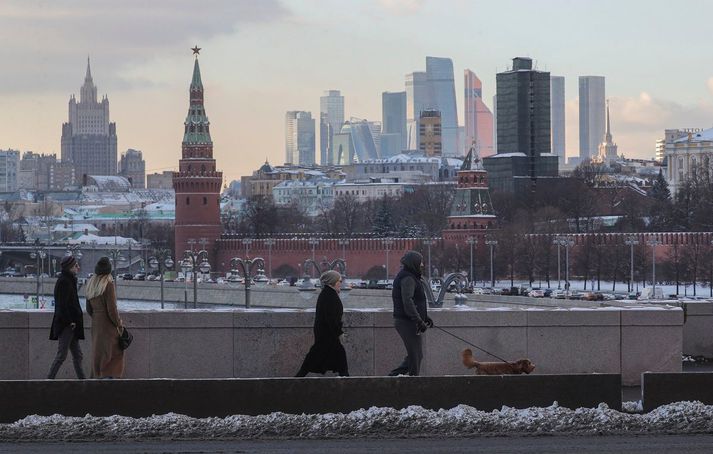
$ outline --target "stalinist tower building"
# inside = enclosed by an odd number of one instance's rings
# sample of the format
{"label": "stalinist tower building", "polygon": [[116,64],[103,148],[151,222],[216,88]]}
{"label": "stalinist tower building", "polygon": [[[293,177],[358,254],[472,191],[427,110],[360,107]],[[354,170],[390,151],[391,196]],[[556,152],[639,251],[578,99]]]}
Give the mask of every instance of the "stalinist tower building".
{"label": "stalinist tower building", "polygon": [[79,103],[73,94],[69,101],[69,122],[62,124],[61,153],[62,162],[71,162],[75,168],[75,175],[81,185],[85,175],[117,175],[117,145],[116,124],[110,122],[108,98],[105,94],[99,102],[97,98],[97,88],[93,82],[88,58],[84,83],[81,88]]}
{"label": "stalinist tower building", "polygon": [[184,135],[182,145],[182,157],[179,162],[179,171],[173,173],[173,185],[175,192],[175,256],[181,258],[186,250],[203,248],[209,252],[209,261],[214,264],[215,253],[214,244],[222,232],[220,217],[220,193],[223,173],[216,170],[216,163],[213,157],[213,145],[210,134],[210,124],[204,108],[204,93],[198,59],[200,48],[196,47],[192,49],[196,57],[189,92],[189,106],[184,126]]}

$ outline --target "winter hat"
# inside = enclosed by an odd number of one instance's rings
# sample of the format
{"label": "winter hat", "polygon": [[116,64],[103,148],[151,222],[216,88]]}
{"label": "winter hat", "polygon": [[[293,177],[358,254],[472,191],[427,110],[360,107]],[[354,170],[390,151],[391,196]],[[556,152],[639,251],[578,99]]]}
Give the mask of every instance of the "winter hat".
{"label": "winter hat", "polygon": [[322,286],[334,286],[341,278],[340,273],[334,270],[328,270],[321,274],[320,279]]}
{"label": "winter hat", "polygon": [[61,259],[60,266],[62,271],[68,271],[75,265],[76,261],[76,260],[73,255],[70,255],[66,256]]}
{"label": "winter hat", "polygon": [[411,272],[417,274],[419,277],[421,274],[421,265],[423,262],[423,257],[419,252],[415,251],[408,251],[403,256],[400,261],[404,268]]}
{"label": "winter hat", "polygon": [[112,273],[112,268],[111,263],[108,257],[100,258],[95,267],[95,275],[106,275]]}

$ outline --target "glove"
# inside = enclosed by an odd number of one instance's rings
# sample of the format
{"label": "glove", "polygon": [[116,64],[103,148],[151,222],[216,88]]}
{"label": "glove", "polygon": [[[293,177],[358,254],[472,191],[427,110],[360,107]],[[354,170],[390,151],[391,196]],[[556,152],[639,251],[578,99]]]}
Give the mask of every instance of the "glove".
{"label": "glove", "polygon": [[425,321],[425,325],[429,328],[432,328],[434,326],[434,322],[433,321],[430,317],[426,317]]}
{"label": "glove", "polygon": [[425,332],[427,329],[428,328],[426,323],[425,323],[421,320],[419,320],[417,324],[417,334],[419,334],[419,335]]}

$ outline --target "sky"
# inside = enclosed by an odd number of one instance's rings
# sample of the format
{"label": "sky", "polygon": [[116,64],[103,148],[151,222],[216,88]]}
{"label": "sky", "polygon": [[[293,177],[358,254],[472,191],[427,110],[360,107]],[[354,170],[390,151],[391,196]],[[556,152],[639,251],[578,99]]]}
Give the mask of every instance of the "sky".
{"label": "sky", "polygon": [[200,61],[215,158],[227,182],[256,170],[267,158],[272,165],[284,162],[284,117],[287,110],[307,110],[319,119],[319,98],[327,89],[339,89],[345,97],[345,115],[381,121],[381,92],[404,90],[404,74],[425,69],[425,56],[449,57],[453,60],[459,122],[463,124],[463,69],[472,69],[483,81],[483,99],[492,107],[496,72],[506,70],[515,56],[532,56],[538,69],[566,77],[566,139],[568,156],[578,155],[578,75],[606,76],[606,95],[610,99],[612,132],[620,153],[628,157],[652,158],[656,139],[662,137],[665,128],[708,128],[713,126],[713,64],[708,43],[713,3],[700,0],[665,1],[479,0],[181,0],[4,0],[0,5],[3,66],[0,72],[0,148],[60,154],[61,123],[66,122],[69,96],[80,92],[88,55],[99,96],[106,94],[117,130],[119,154],[129,148],[142,150],[148,173],[176,168],[180,157],[183,123],[188,107],[188,89],[194,64],[190,47],[201,46]]}

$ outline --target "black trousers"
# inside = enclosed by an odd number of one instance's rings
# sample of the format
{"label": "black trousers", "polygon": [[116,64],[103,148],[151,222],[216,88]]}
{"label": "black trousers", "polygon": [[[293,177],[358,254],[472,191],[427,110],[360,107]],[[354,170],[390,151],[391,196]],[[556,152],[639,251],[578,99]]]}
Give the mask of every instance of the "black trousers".
{"label": "black trousers", "polygon": [[58,350],[49,372],[48,379],[54,379],[65,360],[69,351],[71,351],[74,368],[78,379],[85,379],[86,377],[82,367],[83,355],[79,343],[79,339],[75,336],[75,332],[70,326],[66,326],[59,337],[58,342]]}
{"label": "black trousers", "polygon": [[422,337],[417,334],[417,325],[414,321],[396,318],[394,318],[394,325],[406,348],[407,356],[401,364],[388,375],[393,375],[407,374],[413,376],[419,376],[421,363],[423,357],[422,344]]}

